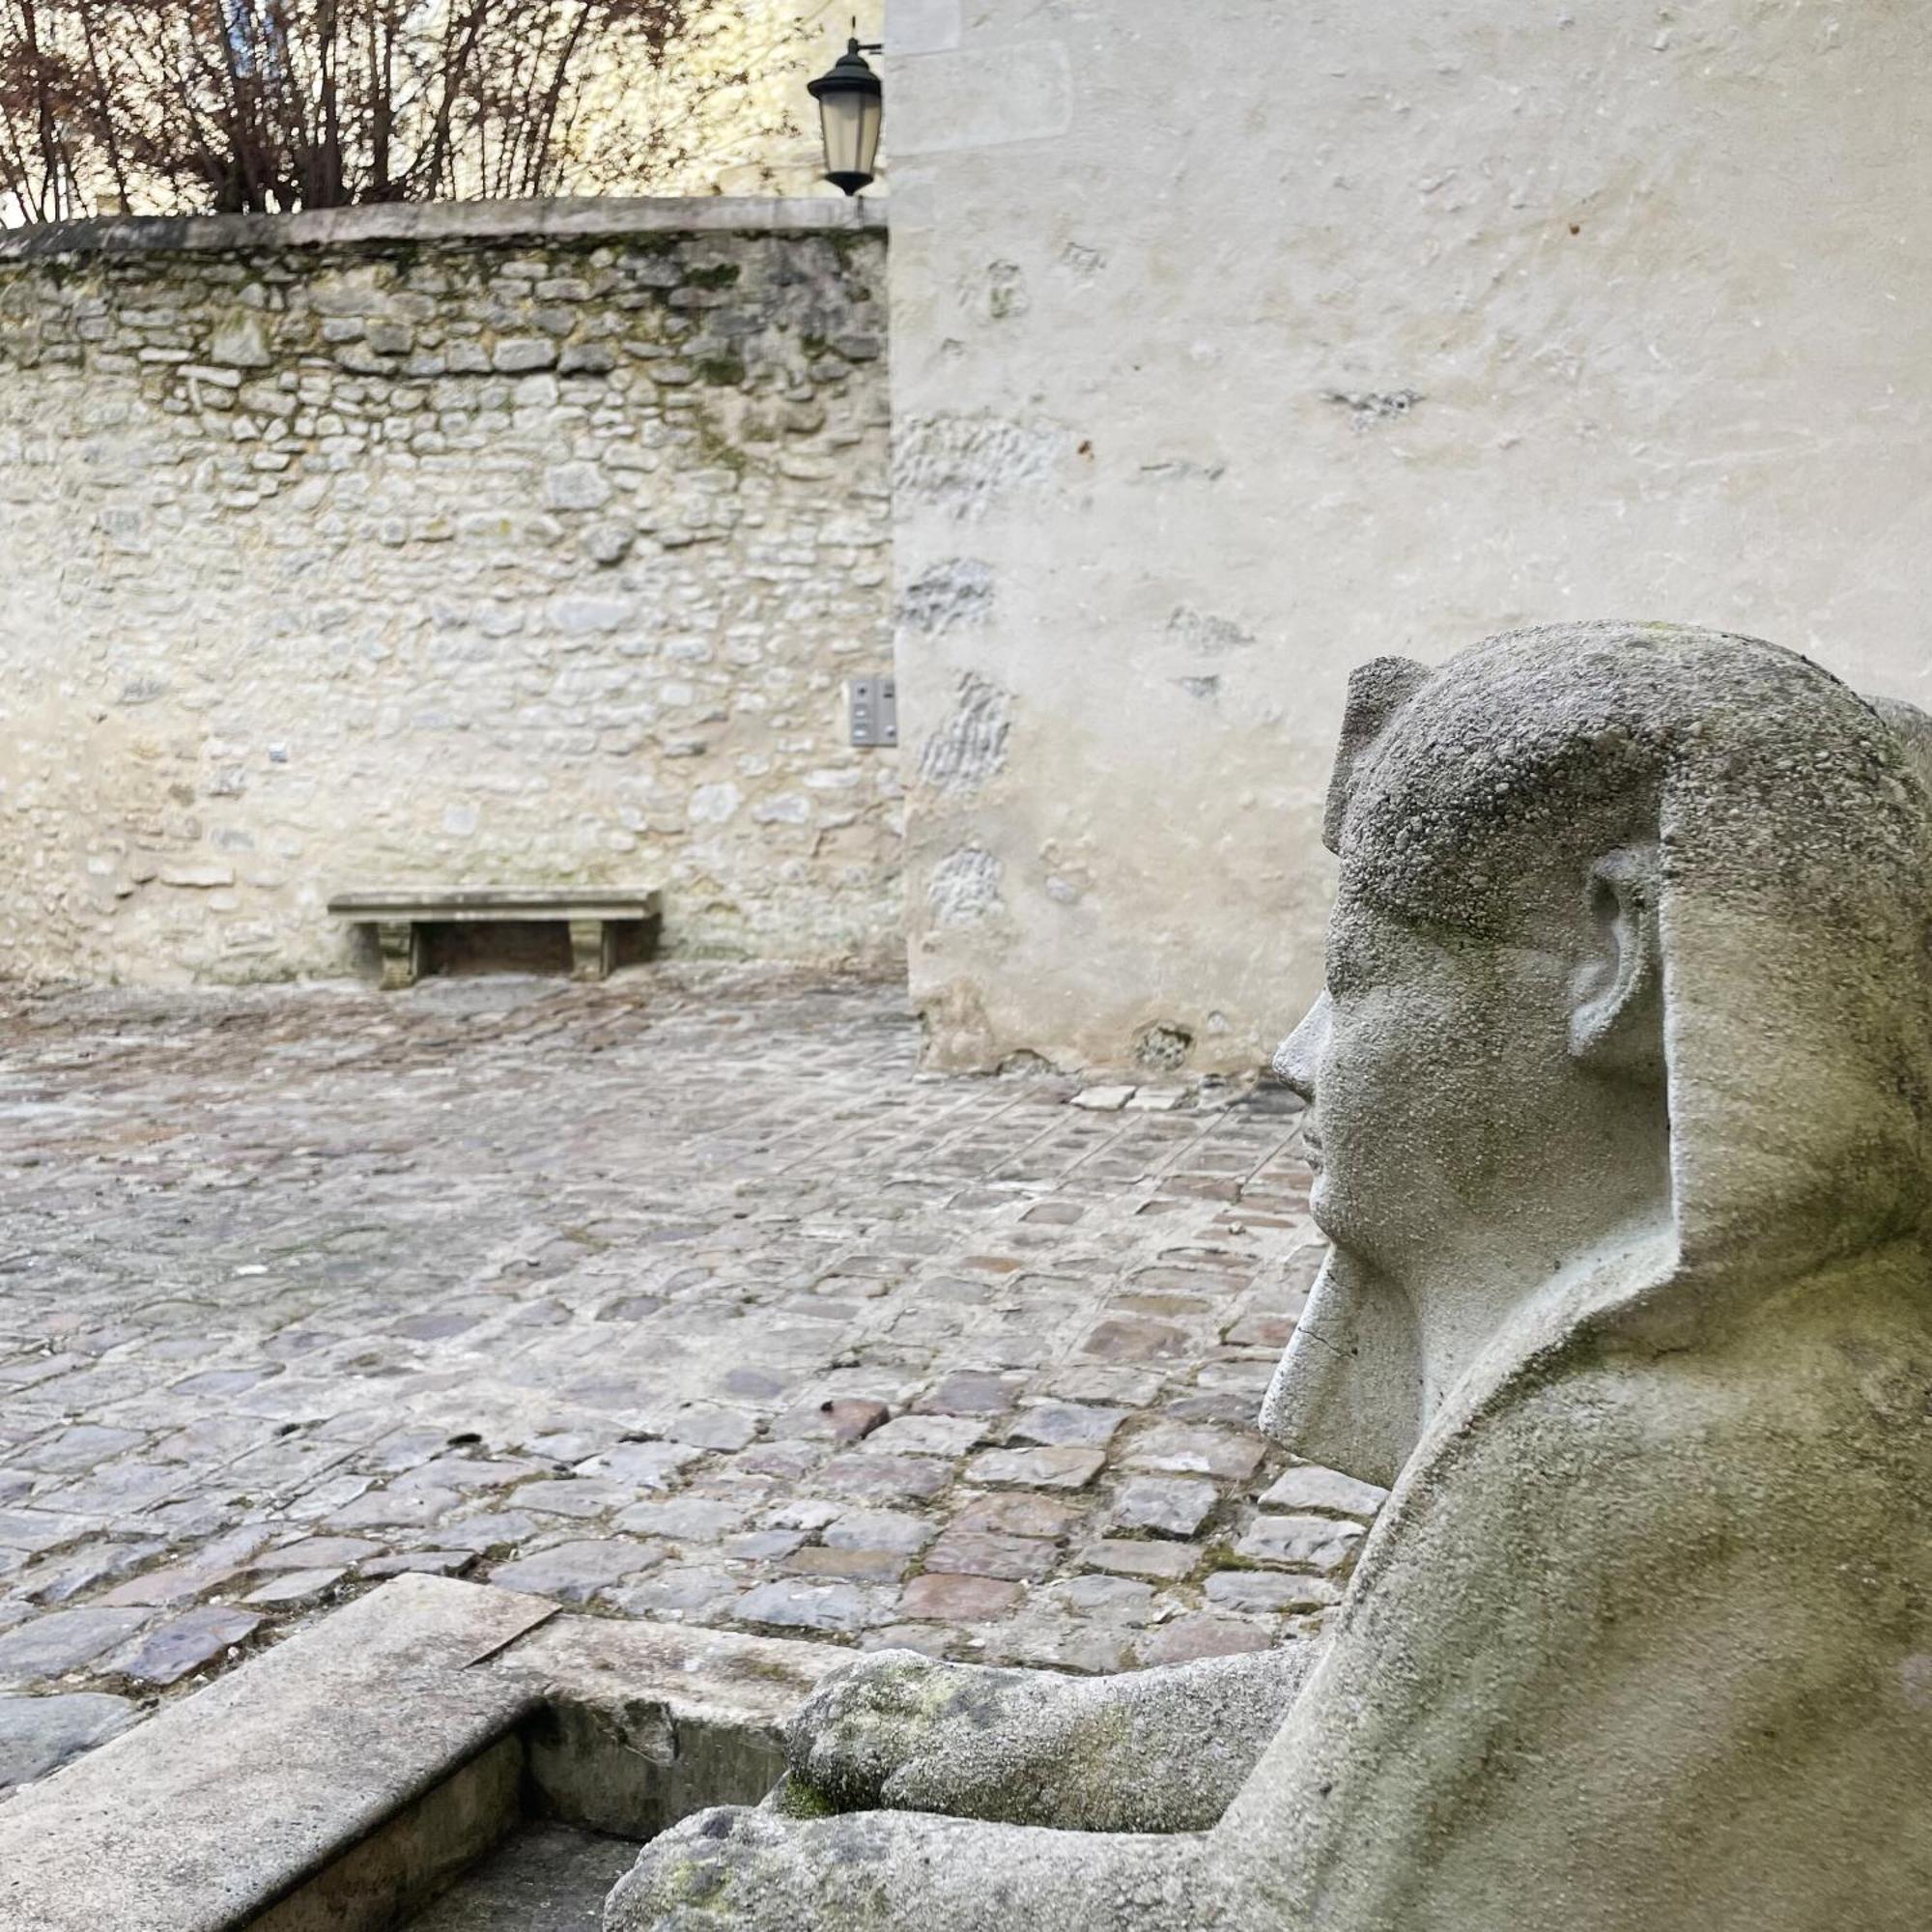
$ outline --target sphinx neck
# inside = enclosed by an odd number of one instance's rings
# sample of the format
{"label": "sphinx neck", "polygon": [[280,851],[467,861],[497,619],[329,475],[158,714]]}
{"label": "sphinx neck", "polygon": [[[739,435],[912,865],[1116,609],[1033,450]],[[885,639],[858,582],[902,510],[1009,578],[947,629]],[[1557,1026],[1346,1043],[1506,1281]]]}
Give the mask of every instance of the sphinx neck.
{"label": "sphinx neck", "polygon": [[1651,1254],[1672,1222],[1666,1136],[1652,1147],[1628,1151],[1628,1158],[1579,1173],[1577,1186],[1539,1200],[1533,1216],[1505,1214],[1466,1229],[1438,1252],[1429,1268],[1400,1285],[1408,1309],[1416,1350],[1419,1421],[1424,1426],[1522,1311],[1541,1305],[1564,1281],[1617,1272],[1621,1264]]}
{"label": "sphinx neck", "polygon": [[1415,1345],[1418,1422],[1421,1430],[1516,1323],[1518,1317],[1578,1278],[1615,1275],[1626,1259],[1634,1275],[1639,1258],[1647,1264],[1670,1223],[1662,1204],[1633,1212],[1627,1219],[1603,1229],[1596,1240],[1559,1256],[1554,1266],[1526,1270],[1515,1256],[1466,1257],[1467,1265],[1441,1270],[1423,1291],[1408,1295]]}

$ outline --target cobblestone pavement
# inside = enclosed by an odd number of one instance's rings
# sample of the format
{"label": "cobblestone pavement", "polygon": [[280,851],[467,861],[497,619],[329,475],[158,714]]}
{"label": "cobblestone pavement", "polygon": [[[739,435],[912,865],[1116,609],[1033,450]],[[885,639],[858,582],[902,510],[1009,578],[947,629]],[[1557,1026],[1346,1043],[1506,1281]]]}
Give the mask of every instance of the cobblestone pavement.
{"label": "cobblestone pavement", "polygon": [[11,998],[0,1014],[0,1786],[32,1776],[399,1569],[467,1575],[600,1610],[1102,1671],[1270,1643],[1321,1617],[1378,1495],[1324,1472],[1289,1469],[1247,1425],[1319,1259],[1285,1094],[1093,1092],[1057,1078],[938,1079],[916,1073],[918,1032],[896,988],[712,968],[628,974],[599,988],[505,978],[432,981],[397,997],[346,988]]}

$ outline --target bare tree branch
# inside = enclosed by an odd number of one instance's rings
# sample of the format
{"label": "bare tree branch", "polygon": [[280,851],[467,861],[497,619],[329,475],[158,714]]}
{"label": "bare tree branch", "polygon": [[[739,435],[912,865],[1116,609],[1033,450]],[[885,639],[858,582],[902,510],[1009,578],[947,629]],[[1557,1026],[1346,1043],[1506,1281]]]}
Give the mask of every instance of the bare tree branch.
{"label": "bare tree branch", "polygon": [[793,131],[771,80],[797,71],[805,29],[795,17],[757,14],[732,0],[0,0],[0,221],[44,221],[111,207],[156,213],[251,211],[416,199],[677,188],[707,166],[742,166],[762,142]]}

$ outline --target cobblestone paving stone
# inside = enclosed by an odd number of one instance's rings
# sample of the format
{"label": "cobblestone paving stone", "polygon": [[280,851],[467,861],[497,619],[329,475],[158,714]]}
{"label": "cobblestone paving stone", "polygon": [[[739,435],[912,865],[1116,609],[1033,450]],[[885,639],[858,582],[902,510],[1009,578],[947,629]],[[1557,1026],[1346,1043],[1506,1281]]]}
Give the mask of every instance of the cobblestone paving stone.
{"label": "cobblestone paving stone", "polygon": [[658,1617],[1093,1672],[1262,1645],[1313,1627],[1331,1602],[1378,1492],[1291,1467],[1248,1425],[1320,1259],[1287,1095],[1234,1087],[1073,1105],[1079,1083],[1051,1077],[923,1077],[899,989],[723,968],[663,968],[586,987],[515,977],[436,980],[388,998],[350,987],[10,997],[0,1010],[0,1785],[25,1777],[402,1569],[474,1577],[614,1615]]}

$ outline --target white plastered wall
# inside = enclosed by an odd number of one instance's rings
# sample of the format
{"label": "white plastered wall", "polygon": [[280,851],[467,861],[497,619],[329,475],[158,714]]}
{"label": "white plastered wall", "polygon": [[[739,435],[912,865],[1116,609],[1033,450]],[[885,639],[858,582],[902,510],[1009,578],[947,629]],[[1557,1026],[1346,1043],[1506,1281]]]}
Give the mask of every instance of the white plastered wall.
{"label": "white plastered wall", "polygon": [[908,893],[913,984],[939,1065],[989,1065],[1025,1051],[1066,1065],[1253,1065],[1316,987],[1329,864],[1319,843],[1320,808],[1349,668],[1383,651],[1434,659],[1502,626],[1578,615],[1658,616],[1739,628],[1803,648],[1866,689],[1932,699],[1932,441],[1926,435],[1932,352],[1932,9],[1899,0],[1834,9],[1795,0],[1695,0],[1684,5],[1360,0],[894,0],[888,14],[898,667],[911,801]]}

